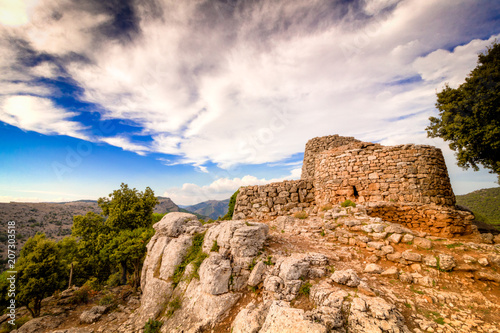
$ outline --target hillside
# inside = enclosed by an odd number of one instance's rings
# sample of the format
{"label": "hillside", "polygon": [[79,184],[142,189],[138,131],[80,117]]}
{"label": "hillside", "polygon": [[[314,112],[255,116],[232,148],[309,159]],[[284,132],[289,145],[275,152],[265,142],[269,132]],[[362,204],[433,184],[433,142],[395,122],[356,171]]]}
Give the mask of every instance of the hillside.
{"label": "hillside", "polygon": [[203,202],[193,205],[185,207],[186,210],[192,212],[202,215],[207,216],[215,220],[220,216],[221,217],[226,214],[228,209],[229,199],[224,200],[211,200]]}
{"label": "hillside", "polygon": [[495,187],[497,188],[482,189],[463,195],[457,195],[456,198],[457,204],[466,207],[472,211],[478,220],[494,226],[500,230],[500,187]]}
{"label": "hillside", "polygon": [[[96,201],[88,200],[80,200],[80,201],[57,203],[19,203],[15,202],[7,203],[0,203],[0,222],[4,226],[10,221],[16,221],[17,246],[20,250],[28,238],[33,236],[38,232],[44,232],[50,238],[56,240],[62,239],[63,237],[71,234],[71,229],[73,222],[73,216],[78,215],[84,215],[89,211],[100,213],[102,212]],[[160,202],[155,208],[154,213],[176,212],[180,211],[179,207],[169,198],[165,197],[158,197]],[[3,228],[0,232],[0,267],[6,258],[7,244],[7,229]]]}

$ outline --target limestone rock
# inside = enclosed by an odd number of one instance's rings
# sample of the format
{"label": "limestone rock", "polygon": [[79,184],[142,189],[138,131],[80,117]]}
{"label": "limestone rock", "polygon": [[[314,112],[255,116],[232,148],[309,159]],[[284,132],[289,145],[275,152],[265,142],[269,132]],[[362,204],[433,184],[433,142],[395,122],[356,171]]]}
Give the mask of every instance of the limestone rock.
{"label": "limestone rock", "polygon": [[267,315],[268,309],[263,302],[257,305],[253,301],[240,311],[232,323],[231,333],[258,333],[265,321]]}
{"label": "limestone rock", "polygon": [[390,235],[387,239],[389,242],[397,244],[401,241],[402,237],[403,237],[402,234],[397,233],[393,233],[395,234]]}
{"label": "limestone rock", "polygon": [[392,267],[386,270],[381,273],[382,276],[385,276],[393,278],[398,278],[399,273],[396,267]]}
{"label": "limestone rock", "polygon": [[372,263],[367,265],[366,266],[364,270],[367,273],[375,274],[379,274],[382,273],[383,269],[382,267],[376,264]]}
{"label": "limestone rock", "polygon": [[173,212],[166,215],[158,222],[153,225],[153,227],[156,231],[155,235],[161,236],[166,235],[164,236],[176,237],[183,233],[187,231],[189,227],[202,227],[202,224],[198,221],[196,216],[192,214],[179,212]]}
{"label": "limestone rock", "polygon": [[86,324],[90,324],[95,322],[99,320],[102,315],[104,314],[107,309],[107,307],[103,306],[95,306],[90,309],[81,313],[80,318],[80,322]]}
{"label": "limestone rock", "polygon": [[427,255],[423,257],[423,263],[428,266],[431,267],[437,267],[437,258],[431,255]]}
{"label": "limestone rock", "polygon": [[62,318],[55,316],[43,316],[45,317],[40,317],[32,319],[27,322],[16,331],[13,332],[21,333],[25,333],[42,332],[49,329],[54,329],[62,323]]}
{"label": "limestone rock", "polygon": [[225,293],[229,291],[229,281],[231,274],[231,265],[229,260],[225,259],[218,253],[212,252],[208,258],[204,260],[199,269],[200,282],[202,286],[201,288],[203,291],[213,295],[217,295]]}
{"label": "limestone rock", "polygon": [[489,265],[488,259],[486,258],[481,258],[477,261],[481,266],[485,266],[484,267]]}
{"label": "limestone rock", "polygon": [[451,255],[443,254],[439,254],[439,268],[446,271],[450,271],[451,270],[456,266],[456,262],[453,256]]}
{"label": "limestone rock", "polygon": [[422,261],[422,257],[419,253],[411,252],[411,250],[407,250],[402,253],[402,258],[404,258],[406,260],[417,262],[418,262]]}
{"label": "limestone rock", "polygon": [[421,248],[427,249],[431,249],[432,247],[432,242],[429,240],[425,238],[417,237],[415,237],[413,241],[415,245],[416,245]]}
{"label": "limestone rock", "polygon": [[405,234],[402,239],[401,241],[404,243],[412,242],[414,238],[414,236],[410,234]]}
{"label": "limestone rock", "polygon": [[277,332],[286,333],[301,333],[305,332],[312,333],[327,333],[327,327],[304,318],[304,310],[300,309],[291,308],[288,303],[281,301],[274,301],[270,307],[269,312],[263,325],[259,333],[273,333]]}
{"label": "limestone rock", "polygon": [[332,286],[325,281],[321,281],[321,282],[312,286],[310,292],[310,298],[316,305],[320,307],[322,306],[334,308],[341,308],[345,299],[348,295],[347,292],[337,287]]}
{"label": "limestone rock", "polygon": [[261,261],[259,261],[255,266],[251,272],[251,273],[248,279],[248,285],[253,287],[259,284],[262,280],[262,276],[265,271],[266,267],[266,265]]}
{"label": "limestone rock", "polygon": [[331,277],[332,280],[337,283],[346,285],[350,287],[356,287],[360,284],[360,280],[355,271],[351,269],[346,269],[348,270],[339,270],[334,272]]}
{"label": "limestone rock", "polygon": [[409,329],[404,324],[404,319],[395,306],[386,302],[384,299],[377,297],[365,297],[361,296],[352,300],[348,322],[348,327],[350,332],[379,332],[410,333]]}

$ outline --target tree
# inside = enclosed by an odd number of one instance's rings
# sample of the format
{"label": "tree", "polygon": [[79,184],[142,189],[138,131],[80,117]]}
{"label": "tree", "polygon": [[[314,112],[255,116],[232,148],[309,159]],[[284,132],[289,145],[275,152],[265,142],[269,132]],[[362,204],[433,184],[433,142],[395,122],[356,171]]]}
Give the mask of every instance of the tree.
{"label": "tree", "polygon": [[60,253],[55,242],[46,238],[45,234],[38,234],[28,240],[21,251],[16,269],[18,273],[17,280],[18,291],[16,298],[20,303],[26,307],[34,318],[40,316],[41,303],[44,298],[50,296],[56,291],[64,287],[65,281],[64,277],[65,271],[60,258]]}
{"label": "tree", "polygon": [[144,227],[151,227],[153,220],[152,216],[154,208],[159,202],[151,189],[147,187],[144,192],[139,192],[135,189],[130,189],[127,184],[122,183],[120,189],[115,191],[106,198],[99,198],[98,203],[103,211],[103,215],[107,216],[106,225],[113,229],[132,229]]}
{"label": "tree", "polygon": [[72,232],[73,236],[79,237],[78,248],[78,262],[80,266],[86,267],[87,277],[95,276],[100,281],[105,281],[114,269],[114,265],[120,265],[122,272],[122,284],[126,283],[127,272],[133,271],[135,280],[139,280],[139,274],[146,249],[145,245],[154,232],[152,228],[154,208],[159,201],[148,186],[143,193],[129,187],[122,182],[120,189],[114,191],[106,198],[99,198],[98,203],[103,211],[103,216],[90,212],[83,216],[75,216]]}
{"label": "tree", "polygon": [[138,286],[141,267],[142,263],[147,251],[146,245],[154,233],[154,228],[138,228],[133,230],[125,229],[116,233],[101,251],[103,256],[109,256],[110,261],[115,264],[120,264],[122,271],[121,283],[124,284],[127,282],[126,277],[127,271],[132,270],[133,274],[133,286],[135,290]]}
{"label": "tree", "polygon": [[478,55],[478,63],[476,67],[459,87],[454,89],[446,85],[442,92],[437,93],[437,101],[436,106],[439,111],[439,117],[429,117],[430,124],[426,129],[429,137],[438,137],[450,142],[449,147],[457,153],[458,165],[463,168],[471,167],[477,171],[479,164],[497,174],[500,182],[500,44],[494,42],[486,52]]}

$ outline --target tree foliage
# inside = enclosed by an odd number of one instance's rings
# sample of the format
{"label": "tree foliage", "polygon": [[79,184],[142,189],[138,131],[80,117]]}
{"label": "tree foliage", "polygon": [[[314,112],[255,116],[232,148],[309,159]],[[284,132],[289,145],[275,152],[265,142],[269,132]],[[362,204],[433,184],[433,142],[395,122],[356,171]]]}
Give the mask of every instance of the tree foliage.
{"label": "tree foliage", "polygon": [[114,191],[107,197],[99,198],[98,203],[103,211],[103,216],[90,212],[83,216],[74,216],[72,235],[79,238],[77,260],[79,268],[85,267],[85,278],[96,277],[100,281],[106,281],[112,273],[119,269],[122,273],[121,282],[126,284],[128,272],[133,272],[134,288],[138,285],[140,268],[146,251],[146,245],[154,232],[152,225],[154,221],[153,214],[154,208],[158,202],[152,190],[148,187],[142,192],[129,188],[127,184],[122,183],[120,189]]}
{"label": "tree foliage", "polygon": [[153,191],[148,186],[144,192],[139,192],[135,189],[130,189],[127,184],[122,183],[120,189],[115,191],[106,198],[99,198],[98,203],[103,211],[103,215],[107,216],[106,225],[113,229],[132,229],[151,226],[153,222],[153,212],[154,208],[159,202]]}
{"label": "tree foliage", "polygon": [[18,273],[17,280],[18,292],[15,299],[25,306],[34,318],[40,316],[41,303],[44,298],[53,294],[55,290],[63,289],[65,278],[65,270],[60,257],[60,252],[55,242],[46,238],[44,234],[38,234],[28,240],[21,251],[16,269]]}
{"label": "tree foliage", "polygon": [[500,44],[494,43],[486,52],[478,56],[478,63],[476,67],[459,87],[454,89],[447,84],[442,92],[437,93],[437,101],[436,106],[439,111],[439,117],[430,117],[430,124],[426,129],[429,137],[438,137],[450,142],[449,147],[456,152],[459,166],[465,168],[471,167],[476,171],[480,165],[499,175],[500,182]]}

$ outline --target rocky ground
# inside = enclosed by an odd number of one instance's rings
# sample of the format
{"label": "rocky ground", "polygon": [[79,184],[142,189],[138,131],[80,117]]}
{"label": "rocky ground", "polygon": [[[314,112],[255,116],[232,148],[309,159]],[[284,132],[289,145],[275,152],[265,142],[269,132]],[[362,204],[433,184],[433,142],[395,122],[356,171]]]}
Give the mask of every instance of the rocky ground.
{"label": "rocky ground", "polygon": [[171,213],[155,226],[156,233],[149,244],[141,281],[142,294],[140,298],[124,287],[106,292],[115,294],[113,306],[98,305],[106,293],[94,297],[90,303],[77,306],[68,301],[74,291],[67,291],[57,299],[47,299],[46,316],[26,323],[18,332],[56,332],[60,333],[97,332],[142,332],[147,319],[156,319],[163,322],[161,332],[453,332],[500,332],[500,237],[486,234],[450,239],[434,237],[367,216],[362,208],[336,208],[302,219],[286,216],[262,223],[251,221],[227,221],[202,226],[192,214]]}

